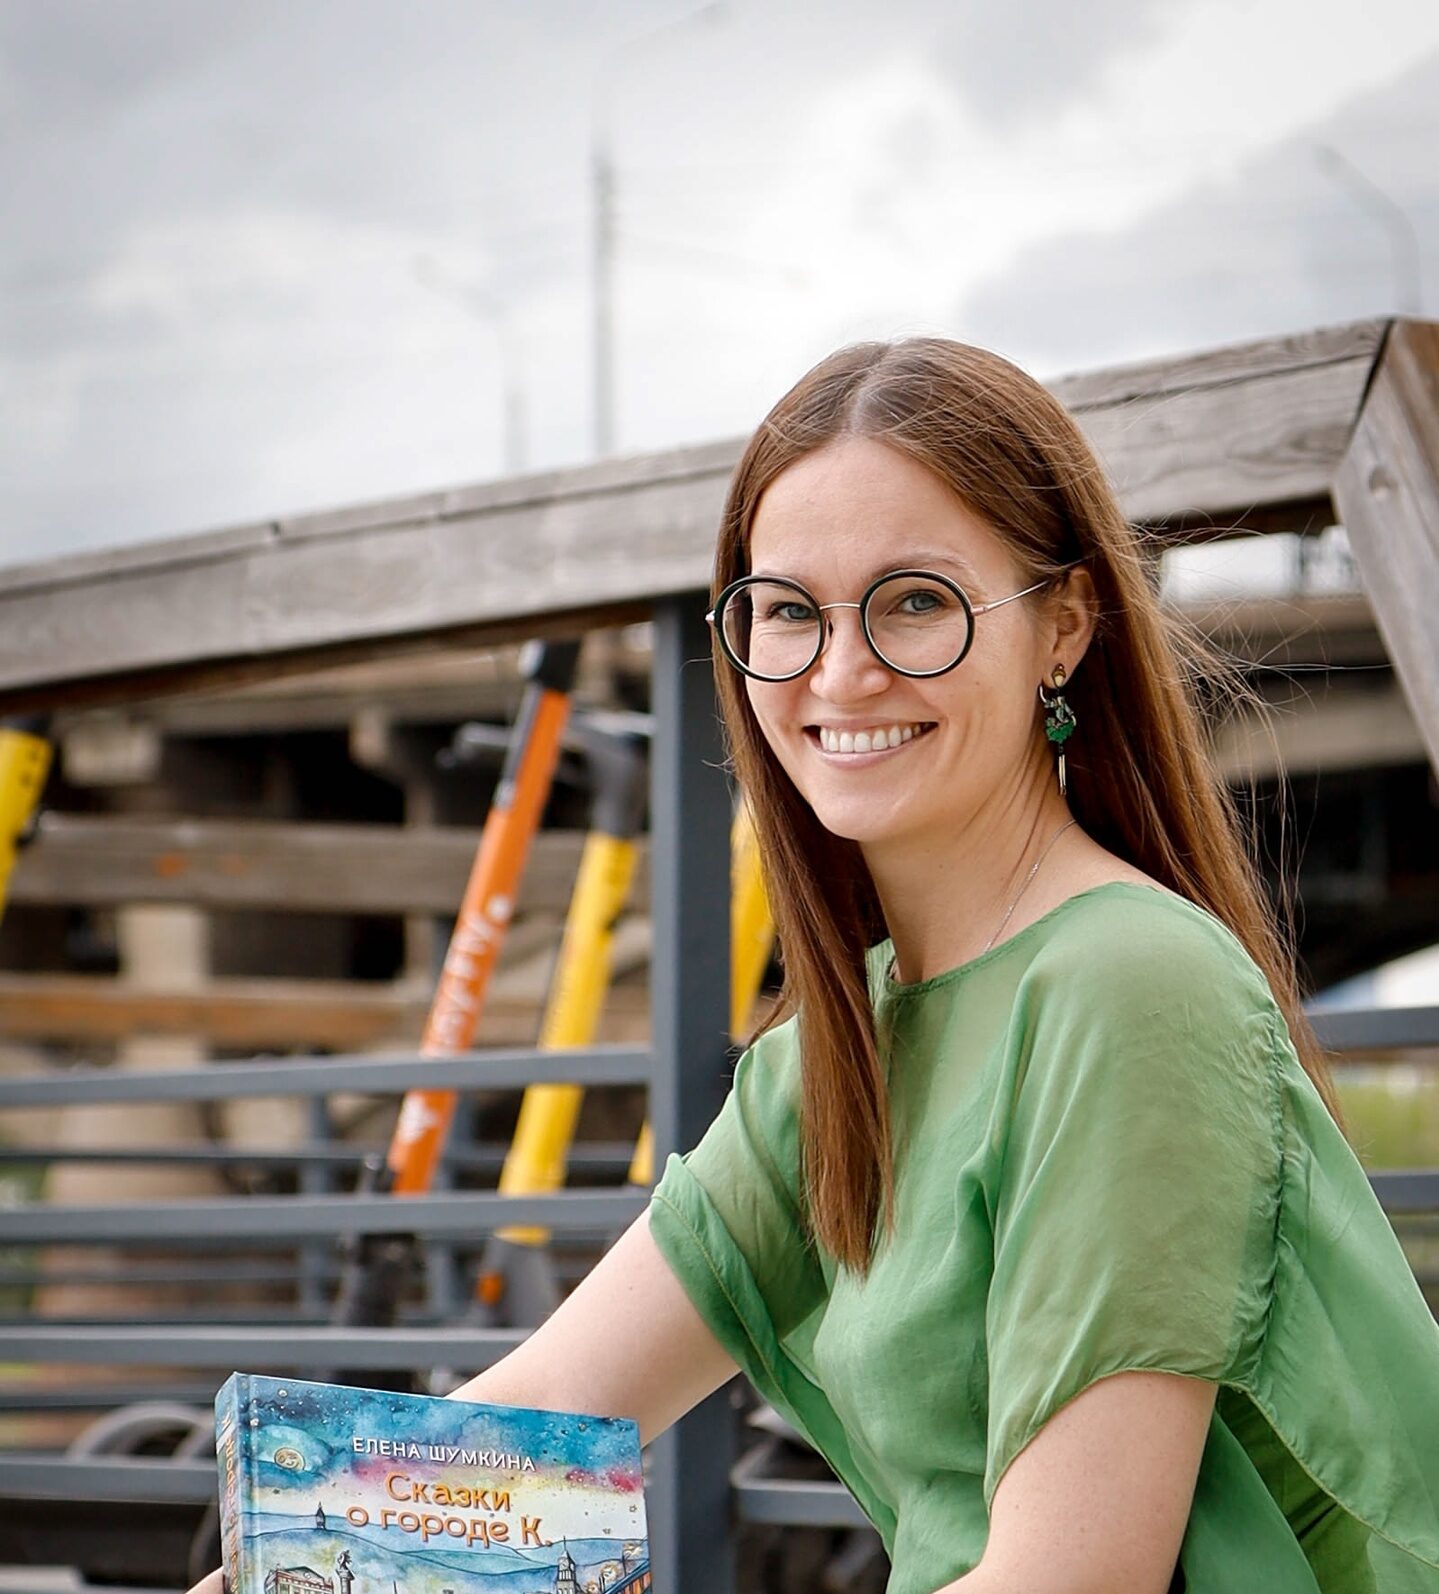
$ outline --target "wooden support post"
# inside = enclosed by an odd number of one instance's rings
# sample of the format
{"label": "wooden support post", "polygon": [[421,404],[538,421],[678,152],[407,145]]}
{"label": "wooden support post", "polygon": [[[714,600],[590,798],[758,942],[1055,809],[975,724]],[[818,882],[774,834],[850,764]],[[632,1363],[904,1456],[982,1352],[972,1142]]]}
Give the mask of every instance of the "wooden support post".
{"label": "wooden support post", "polygon": [[[120,909],[117,915],[123,980],[137,988],[201,989],[209,974],[208,914],[184,907],[136,906]],[[103,1204],[114,1201],[194,1198],[222,1193],[217,1176],[206,1170],[173,1166],[123,1168],[61,1163],[47,1180],[46,1199],[59,1204]],[[192,1143],[201,1138],[193,1104],[152,1104],[123,1108],[102,1105],[67,1107],[60,1121],[59,1140],[75,1146]],[[144,1297],[137,1290],[89,1284],[54,1284],[37,1291],[36,1308],[42,1317],[140,1309],[145,1298],[156,1304],[182,1304],[186,1292],[158,1291]],[[204,1058],[205,1048],[192,1037],[132,1035],[118,1042],[115,1066],[127,1069],[189,1068]],[[106,1267],[111,1255],[104,1250],[85,1257],[69,1247],[59,1255],[67,1266]]]}
{"label": "wooden support post", "polygon": [[1333,482],[1333,496],[1382,634],[1434,768],[1439,772],[1439,323],[1397,321],[1392,328],[1381,353],[1352,438]]}

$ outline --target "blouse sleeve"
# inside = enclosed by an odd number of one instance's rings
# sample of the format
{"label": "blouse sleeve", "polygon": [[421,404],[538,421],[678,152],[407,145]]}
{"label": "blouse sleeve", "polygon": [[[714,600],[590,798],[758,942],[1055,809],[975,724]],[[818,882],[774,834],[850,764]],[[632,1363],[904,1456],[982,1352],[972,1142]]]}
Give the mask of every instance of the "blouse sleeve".
{"label": "blouse sleeve", "polygon": [[1056,1411],[1101,1377],[1127,1370],[1163,1370],[1226,1382],[1243,1382],[1261,1351],[1274,1284],[1283,1136],[1276,1052],[1284,1021],[1259,970],[1220,923],[1189,922],[1171,913],[1154,915],[1153,932],[1119,962],[1106,962],[1104,948],[1092,946],[1030,971],[1016,1015],[1016,1061],[992,1210],[995,1267],[985,1316],[990,1385],[984,1496],[988,1505],[1008,1465]]}
{"label": "blouse sleeve", "polygon": [[795,1020],[764,1034],[739,1060],[730,1093],[712,1125],[691,1153],[670,1156],[649,1207],[650,1228],[661,1253],[712,1332],[756,1388],[825,1457],[888,1544],[893,1542],[895,1515],[857,1464],[847,1431],[796,1343],[805,1337],[793,1332],[824,1308],[829,1288],[818,1250],[803,1219],[800,1197],[799,1060]]}
{"label": "blouse sleeve", "polygon": [[698,1145],[685,1156],[671,1155],[653,1195],[650,1227],[665,1258],[721,1342],[747,1372],[757,1359],[772,1370],[779,1341],[824,1298],[824,1280],[800,1210],[797,1075],[789,1025],[767,1033],[739,1058],[730,1094]]}

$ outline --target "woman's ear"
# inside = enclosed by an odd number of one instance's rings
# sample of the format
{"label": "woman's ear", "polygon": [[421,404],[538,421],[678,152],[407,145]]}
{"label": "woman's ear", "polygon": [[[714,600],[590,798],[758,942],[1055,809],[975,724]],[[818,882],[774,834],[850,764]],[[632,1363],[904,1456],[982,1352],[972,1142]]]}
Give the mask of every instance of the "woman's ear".
{"label": "woman's ear", "polygon": [[1051,598],[1049,622],[1052,647],[1051,657],[1064,663],[1067,672],[1072,675],[1088,648],[1098,619],[1098,600],[1091,574],[1082,565],[1067,570],[1060,579]]}

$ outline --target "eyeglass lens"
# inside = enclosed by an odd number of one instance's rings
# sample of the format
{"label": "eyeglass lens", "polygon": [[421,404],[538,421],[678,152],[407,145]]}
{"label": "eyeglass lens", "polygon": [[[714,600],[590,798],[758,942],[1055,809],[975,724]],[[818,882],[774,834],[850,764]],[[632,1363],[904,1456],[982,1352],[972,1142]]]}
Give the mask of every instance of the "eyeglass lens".
{"label": "eyeglass lens", "polygon": [[[953,665],[968,649],[972,621],[970,611],[958,594],[942,581],[904,573],[883,581],[870,592],[861,616],[873,646],[882,659],[897,670],[920,674],[942,671]],[[784,582],[759,579],[733,592],[724,605],[722,621],[726,646],[743,667],[760,676],[782,678],[803,672],[818,657],[823,639],[824,617],[804,590]]]}

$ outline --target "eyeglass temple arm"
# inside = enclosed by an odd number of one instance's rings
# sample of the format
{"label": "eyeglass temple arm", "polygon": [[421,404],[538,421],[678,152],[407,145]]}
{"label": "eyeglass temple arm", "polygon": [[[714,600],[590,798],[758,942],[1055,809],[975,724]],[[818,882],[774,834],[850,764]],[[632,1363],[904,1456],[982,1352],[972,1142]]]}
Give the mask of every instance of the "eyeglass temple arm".
{"label": "eyeglass temple arm", "polygon": [[1048,584],[1046,581],[1041,581],[1019,592],[998,600],[993,600],[987,603],[972,606],[972,612],[977,615],[1002,606],[1029,594]]}

